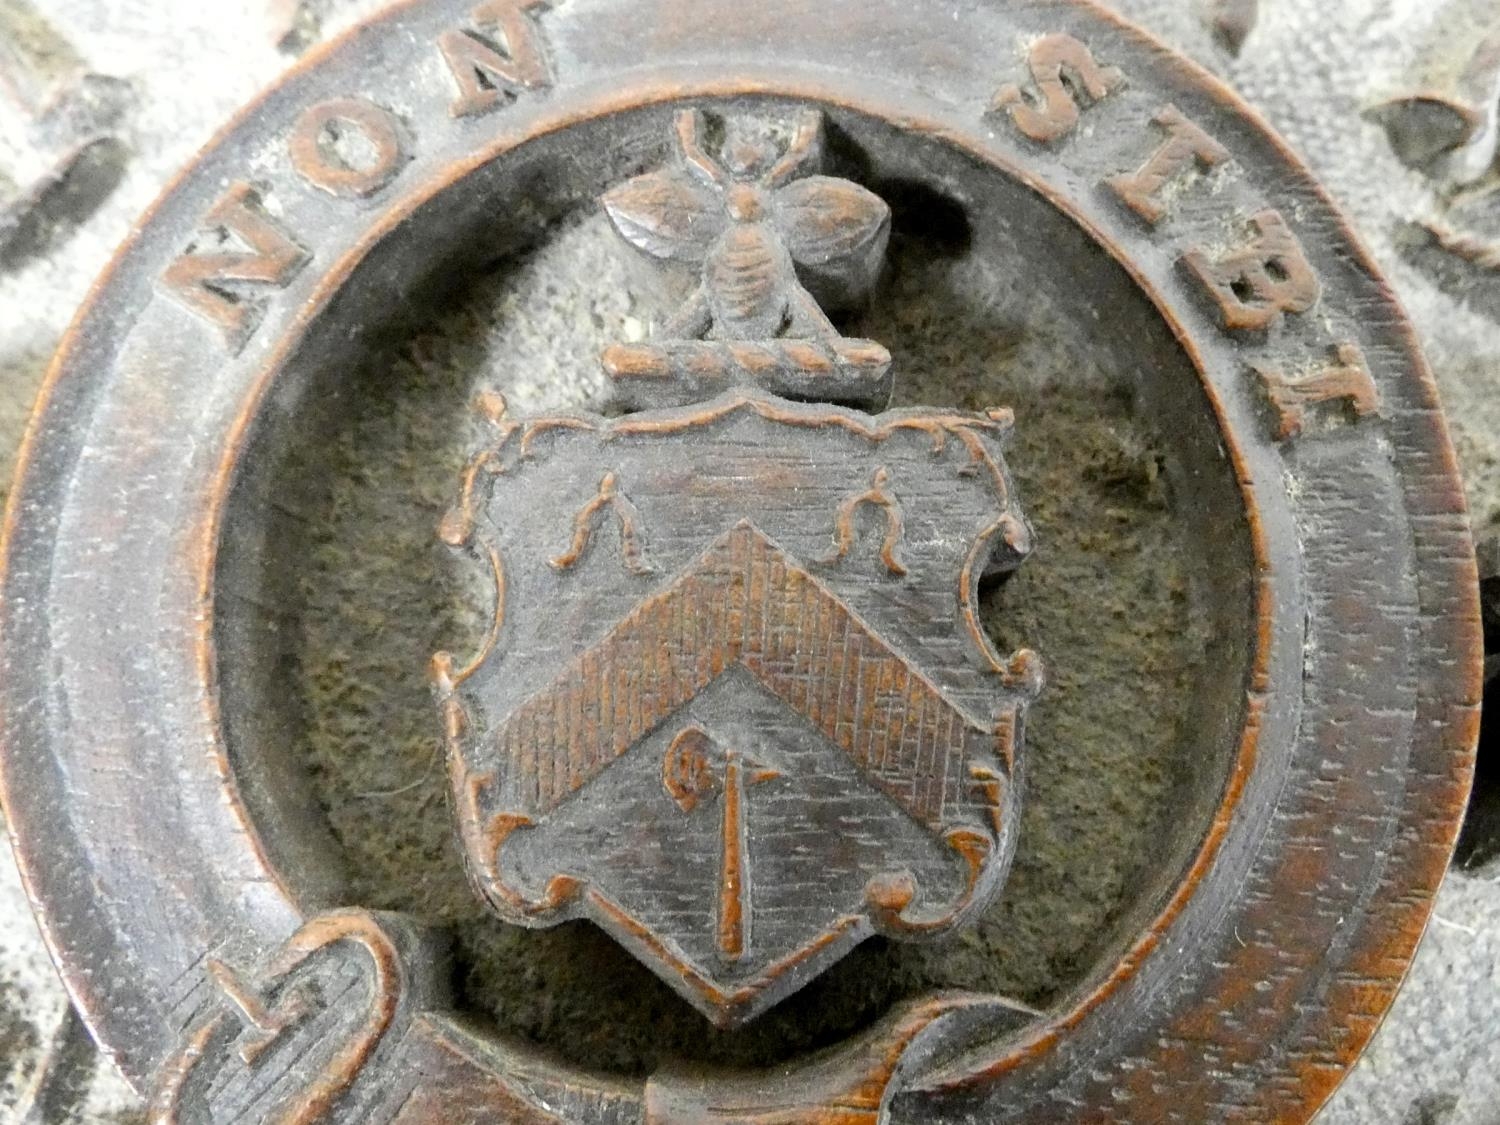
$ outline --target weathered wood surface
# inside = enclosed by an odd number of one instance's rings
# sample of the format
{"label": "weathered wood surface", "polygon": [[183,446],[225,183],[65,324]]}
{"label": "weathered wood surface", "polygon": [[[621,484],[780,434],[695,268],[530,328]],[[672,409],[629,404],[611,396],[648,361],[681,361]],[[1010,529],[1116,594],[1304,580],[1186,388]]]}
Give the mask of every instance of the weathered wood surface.
{"label": "weathered wood surface", "polygon": [[[986,175],[1020,180],[1070,219],[1151,301],[1197,369],[1197,386],[1161,386],[1143,365],[1139,398],[1183,434],[1178,482],[1236,581],[1208,587],[1241,614],[1236,653],[1215,684],[1244,700],[1204,735],[1204,762],[1221,778],[1217,805],[1181,825],[1192,856],[1133,944],[1050,1011],[943,1022],[940,1049],[909,1070],[892,1056],[880,1097],[847,1101],[873,1080],[856,1043],[834,1048],[845,1091],[808,1081],[787,1120],[835,1120],[844,1105],[898,1120],[1169,1120],[1186,1106],[1209,1119],[1306,1121],[1358,1053],[1399,985],[1449,855],[1470,772],[1480,671],[1473,551],[1430,381],[1390,295],[1305,172],[1220,87],[1086,4],[961,5],[954,20],[896,2],[823,9],[708,4],[689,22],[673,4],[469,5],[427,0],[403,5],[290,79],[211,149],[144,226],[63,349],[9,512],[1,637],[5,807],[54,946],[86,1015],[135,1080],[211,1119],[253,1111],[252,1088],[350,1120],[476,1117],[475,1089],[518,1119],[649,1120],[652,1088],[548,1065],[444,1012],[437,994],[413,989],[400,1053],[348,1077],[333,1042],[305,1053],[276,984],[285,956],[321,925],[338,885],[288,759],[273,741],[229,745],[219,671],[255,656],[255,606],[214,596],[220,570],[254,573],[257,507],[232,489],[276,415],[367,342],[357,327],[405,305],[431,271],[461,263],[476,234],[505,221],[521,160],[552,159],[554,192],[591,193],[672,155],[652,138],[694,109],[821,108],[850,146],[875,158],[892,133],[965,153],[976,189]],[[750,786],[707,724],[664,749],[663,812],[701,819],[709,781],[740,794],[737,816],[719,815],[752,842],[775,762]],[[894,581],[909,559],[887,535],[902,477],[881,464],[851,491],[859,519],[846,556]],[[603,466],[553,518],[617,537],[634,483]],[[297,1056],[274,1076],[269,1052],[200,1073],[193,1044],[215,989],[225,995],[223,1034]],[[754,1073],[659,1097],[674,1106],[767,1104],[796,1085]],[[709,301],[709,319],[754,324],[792,307],[783,260],[780,282],[742,304]],[[1079,329],[1130,347],[1103,291],[1081,294]],[[369,142],[358,168],[304,131],[335,117]],[[709,340],[702,349],[732,381],[768,359]],[[682,354],[617,356],[625,383],[675,369]],[[603,124],[619,143],[559,160],[570,132]],[[748,934],[718,913],[701,933],[756,950],[753,910]],[[591,566],[606,553],[565,538],[548,558]],[[375,77],[407,76],[399,121]],[[741,266],[775,257],[759,235],[731,256]],[[825,513],[830,555],[839,553],[841,500]],[[330,1027],[353,1040],[368,1026],[341,1010]],[[900,369],[857,347],[877,382]],[[900,909],[905,886],[890,880],[874,900]],[[647,527],[634,561],[652,565]],[[368,1010],[370,985],[349,983]]]}
{"label": "weathered wood surface", "polygon": [[[477,890],[507,922],[538,927],[584,916],[601,925],[720,1026],[737,1026],[784,998],[876,931],[912,941],[942,936],[982,910],[998,891],[1015,849],[1018,771],[1025,711],[1041,684],[1035,653],[996,654],[977,617],[980,582],[1009,574],[1033,546],[1000,450],[1014,420],[1001,408],[984,415],[917,409],[873,414],[804,400],[846,399],[878,409],[890,385],[805,355],[818,344],[843,354],[878,346],[842,338],[802,280],[800,262],[829,302],[854,303],[877,275],[890,224],[888,207],[863,187],[815,172],[824,139],[822,114],[804,110],[792,123],[744,116],[718,121],[722,144],[709,148],[707,116],[692,108],[675,116],[680,166],[644,175],[606,193],[603,204],[625,240],[649,256],[696,272],[684,308],[664,324],[651,370],[610,371],[618,383],[646,383],[629,400],[685,404],[606,417],[572,414],[513,420],[496,394],[480,402],[494,437],[470,459],[444,538],[474,555],[493,582],[493,620],[482,649],[460,668],[448,652],[435,658],[460,833]],[[775,364],[719,367],[721,342],[780,353]]]}

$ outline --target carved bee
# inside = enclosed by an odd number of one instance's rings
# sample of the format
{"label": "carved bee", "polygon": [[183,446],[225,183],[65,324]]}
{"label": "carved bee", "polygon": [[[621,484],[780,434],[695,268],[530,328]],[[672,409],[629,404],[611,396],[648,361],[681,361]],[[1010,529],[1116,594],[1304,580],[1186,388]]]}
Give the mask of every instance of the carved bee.
{"label": "carved bee", "polygon": [[682,310],[662,329],[667,338],[769,339],[784,336],[834,337],[837,332],[803,282],[815,286],[826,303],[847,304],[872,283],[889,238],[890,211],[879,197],[851,181],[809,173],[821,159],[823,143],[822,114],[808,111],[798,119],[791,141],[782,150],[770,136],[743,123],[732,123],[717,160],[705,148],[706,121],[701,111],[685,109],[676,116],[676,131],[684,168],[639,176],[605,194],[603,206],[625,240],[652,257],[702,269],[698,287]]}

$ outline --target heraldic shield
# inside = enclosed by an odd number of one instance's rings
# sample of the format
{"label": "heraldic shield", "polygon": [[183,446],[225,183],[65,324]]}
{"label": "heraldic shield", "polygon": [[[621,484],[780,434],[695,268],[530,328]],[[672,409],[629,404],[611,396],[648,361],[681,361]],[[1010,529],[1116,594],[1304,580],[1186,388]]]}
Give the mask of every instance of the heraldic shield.
{"label": "heraldic shield", "polygon": [[536,927],[582,917],[596,922],[721,1027],[738,1026],[793,992],[873,933],[914,940],[949,932],[994,899],[1016,846],[1019,759],[1025,710],[1041,683],[1033,653],[997,654],[977,615],[980,584],[1015,569],[1031,544],[1003,457],[1010,412],[863,411],[890,396],[890,357],[877,343],[838,336],[817,302],[853,299],[877,276],[890,218],[880,199],[850,182],[806,174],[822,155],[822,121],[724,123],[721,153],[707,154],[707,119],[693,110],[677,116],[678,164],[622,185],[604,199],[615,228],[642,254],[702,271],[689,306],[656,343],[610,348],[603,359],[623,413],[513,418],[498,395],[481,400],[491,439],[472,459],[442,536],[483,564],[493,581],[494,617],[481,651],[466,663],[442,653],[433,662],[445,717],[455,818],[474,887],[505,922]]}

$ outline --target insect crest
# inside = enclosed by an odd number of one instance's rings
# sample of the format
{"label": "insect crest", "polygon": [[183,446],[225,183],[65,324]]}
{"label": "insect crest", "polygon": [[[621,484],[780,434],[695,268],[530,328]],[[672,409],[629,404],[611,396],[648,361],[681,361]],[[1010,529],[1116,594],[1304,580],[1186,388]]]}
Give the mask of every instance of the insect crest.
{"label": "insect crest", "polygon": [[681,310],[662,327],[664,338],[754,340],[788,338],[835,339],[839,335],[821,307],[845,307],[865,295],[877,276],[889,236],[890,208],[870,191],[847,180],[816,174],[824,153],[823,117],[814,111],[800,114],[786,142],[764,122],[740,119],[714,129],[701,111],[689,108],[676,114],[675,131],[681,166],[640,176],[605,194],[604,205],[617,230],[633,246],[652,258],[699,268],[697,287]]}

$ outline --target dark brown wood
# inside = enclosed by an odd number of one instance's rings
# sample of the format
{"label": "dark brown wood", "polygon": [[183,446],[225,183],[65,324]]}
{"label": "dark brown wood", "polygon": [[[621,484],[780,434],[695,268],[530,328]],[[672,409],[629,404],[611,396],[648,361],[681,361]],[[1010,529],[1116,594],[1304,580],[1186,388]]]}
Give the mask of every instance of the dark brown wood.
{"label": "dark brown wood", "polygon": [[889,207],[866,189],[849,181],[814,174],[823,146],[823,115],[810,109],[788,124],[786,140],[778,145],[772,126],[745,119],[727,121],[722,152],[710,154],[705,142],[706,120],[702,111],[688,108],[675,117],[680,166],[639,177],[606,193],[603,204],[621,235],[640,252],[667,265],[680,264],[694,271],[689,297],[654,345],[609,348],[603,358],[619,406],[636,409],[696,402],[740,382],[791,398],[880,407],[891,395],[890,355],[878,342],[842,338],[823,309],[856,305],[878,275],[889,235]]}
{"label": "dark brown wood", "polygon": [[231,1116],[301,1125],[327,1119],[335,1112],[353,1121],[388,1100],[391,1092],[385,1074],[416,1013],[443,1001],[446,983],[439,970],[441,950],[424,941],[407,920],[348,910],[311,919],[264,965],[249,972],[216,957],[205,962],[208,995],[181,1037],[179,1050],[162,1068],[150,1107],[153,1121],[220,1120]]}
{"label": "dark brown wood", "polygon": [[[940,936],[980,912],[998,891],[1015,846],[1016,774],[1025,709],[1041,685],[1035,653],[996,654],[977,617],[980,580],[1008,574],[1032,549],[1000,450],[1013,420],[1000,408],[982,416],[916,409],[873,415],[780,396],[878,403],[889,396],[888,357],[877,344],[841,337],[801,278],[841,305],[854,304],[877,276],[890,225],[887,205],[859,185],[815,173],[823,139],[823,115],[807,110],[790,122],[729,118],[718,151],[708,148],[706,115],[688,108],[674,118],[679,164],[609,190],[603,205],[623,239],[652,258],[692,269],[688,300],[631,368],[607,351],[605,364],[629,405],[687,403],[610,418],[580,413],[511,421],[498,394],[480,404],[495,437],[472,457],[443,536],[486,566],[495,594],[485,647],[461,666],[446,652],[433,660],[449,741],[451,787],[474,886],[507,922],[538,927],[585,916],[601,925],[722,1027],[739,1025],[794,991],[876,931],[912,941]],[[825,355],[881,354],[875,370],[828,364]],[[689,816],[701,802],[721,805],[718,816]],[[773,359],[745,364],[748,348]]]}
{"label": "dark brown wood", "polygon": [[[979,582],[1009,573],[1032,549],[1000,450],[1013,421],[1004,409],[983,416],[915,409],[874,415],[779,396],[878,402],[889,394],[888,361],[871,374],[806,359],[813,347],[844,355],[883,348],[842,338],[798,276],[799,263],[831,300],[850,305],[875,278],[889,228],[889,208],[863,187],[814,173],[824,134],[821,114],[808,110],[791,122],[728,119],[720,152],[706,147],[706,116],[694,108],[676,114],[679,167],[642,176],[606,193],[603,206],[626,241],[653,258],[690,267],[690,295],[655,344],[637,348],[651,370],[610,370],[630,404],[688,402],[611,419],[580,413],[512,421],[499,395],[486,396],[480,410],[495,435],[470,461],[460,503],[444,523],[444,538],[484,564],[496,593],[485,648],[461,665],[447,652],[435,657],[461,835],[476,889],[507,922],[538,927],[585,916],[602,926],[721,1026],[737,1026],[794,991],[876,931],[911,940],[939,937],[983,909],[998,890],[1015,846],[1017,760],[1025,710],[1041,683],[1034,653],[995,654],[977,618]],[[766,366],[721,361],[737,345],[777,357]],[[720,805],[717,815],[691,815],[700,803]]]}
{"label": "dark brown wood", "polygon": [[[1293,156],[1213,80],[1084,0],[990,3],[599,0],[586,6],[408,0],[311,58],[221,135],[140,225],[65,342],[32,428],[7,516],[0,595],[0,797],[49,941],[88,1024],[165,1120],[599,1122],[1308,1121],[1358,1055],[1401,982],[1451,853],[1472,770],[1482,673],[1475,559],[1436,394],[1400,310],[1337,212]],[[684,314],[602,357],[613,408],[525,415],[491,392],[478,400],[484,433],[440,534],[477,563],[490,591],[483,648],[435,660],[456,822],[477,891],[499,916],[528,926],[591,918],[722,1025],[749,1021],[872,932],[917,940],[954,925],[1002,884],[1016,833],[1024,721],[1040,660],[992,652],[969,605],[986,570],[1004,574],[1032,545],[1001,452],[1029,424],[1003,410],[883,409],[909,370],[879,342],[846,338],[831,311],[879,285],[880,253],[901,216],[880,197],[943,201],[964,254],[999,256],[995,270],[1173,437],[1162,458],[1174,505],[1195,523],[1188,597],[1210,648],[1188,689],[1192,764],[1154,874],[1074,985],[1039,1010],[990,994],[923,996],[818,1056],[730,1074],[670,1063],[644,1079],[559,1063],[477,1021],[445,987],[451,956],[427,919],[382,914],[353,899],[292,741],[278,674],[279,592],[298,570],[277,544],[293,482],[272,470],[338,404],[348,370],[458,279],[601,196],[628,252],[677,275]]]}

